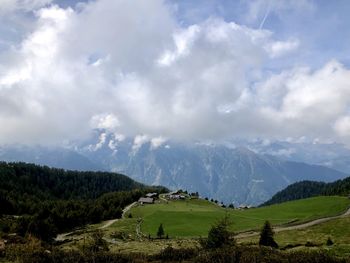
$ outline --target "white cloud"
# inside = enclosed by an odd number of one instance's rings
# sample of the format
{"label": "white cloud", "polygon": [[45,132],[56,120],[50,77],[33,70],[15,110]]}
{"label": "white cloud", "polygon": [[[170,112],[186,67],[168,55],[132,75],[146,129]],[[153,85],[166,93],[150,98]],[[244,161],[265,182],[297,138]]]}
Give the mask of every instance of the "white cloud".
{"label": "white cloud", "polygon": [[337,119],[334,125],[334,128],[336,132],[339,136],[346,137],[349,139],[350,135],[350,116],[342,116]]}
{"label": "white cloud", "polygon": [[273,58],[281,56],[289,53],[296,50],[299,46],[299,41],[296,39],[292,39],[294,40],[284,41],[277,41],[273,43],[270,45],[266,46],[266,49],[269,53],[271,58]]}
{"label": "white cloud", "polygon": [[120,125],[120,123],[117,117],[113,114],[100,114],[92,116],[91,123],[91,127],[93,128],[107,130],[112,131],[117,129]]}
{"label": "white cloud", "polygon": [[[107,134],[105,133],[101,133],[99,136],[99,140],[96,145],[89,145],[88,149],[91,151],[96,151],[102,148],[106,142],[107,136]],[[110,143],[108,145],[110,148]]]}
{"label": "white cloud", "polygon": [[151,141],[151,147],[152,149],[156,149],[162,145],[167,141],[167,139],[160,136],[158,137],[152,138]]}
{"label": "white cloud", "polygon": [[[341,116],[347,112],[350,102],[350,91],[349,87],[350,71],[336,61],[331,61],[322,68],[313,72],[308,69],[297,69],[281,73],[280,75],[273,76],[255,89],[257,90],[256,97],[260,99],[258,102],[261,114],[270,121],[270,125],[275,123],[276,133],[298,136],[307,135],[317,137],[317,135],[333,137],[333,125],[338,119]],[[274,129],[270,126],[271,130]]]}
{"label": "white cloud", "polygon": [[190,54],[190,49],[196,37],[200,32],[200,27],[197,25],[193,25],[188,28],[184,30],[174,33],[173,37],[175,46],[175,50],[171,51],[167,50],[164,54],[163,53],[158,61],[158,63],[162,66],[169,66],[178,59],[182,56],[182,57]]}
{"label": "white cloud", "polygon": [[0,59],[0,142],[60,142],[64,140],[83,138],[96,128],[123,135],[108,141],[109,147],[115,149],[119,138],[134,136],[134,151],[149,141],[154,148],[163,144],[164,138],[177,139],[215,139],[233,135],[267,137],[336,137],[347,138],[347,122],[342,118],[348,114],[350,102],[349,69],[334,60],[317,70],[297,67],[282,72],[265,73],[264,64],[296,51],[301,44],[297,38],[275,39],[273,32],[253,29],[236,23],[212,18],[196,25],[184,26],[178,24],[165,4],[161,0],[151,1],[102,0],[84,4],[79,11],[52,6],[36,11],[36,28],[18,45]]}
{"label": "white cloud", "polygon": [[139,135],[135,136],[133,144],[132,149],[134,152],[138,151],[142,146],[144,144],[148,142],[149,142],[149,137],[146,135]]}

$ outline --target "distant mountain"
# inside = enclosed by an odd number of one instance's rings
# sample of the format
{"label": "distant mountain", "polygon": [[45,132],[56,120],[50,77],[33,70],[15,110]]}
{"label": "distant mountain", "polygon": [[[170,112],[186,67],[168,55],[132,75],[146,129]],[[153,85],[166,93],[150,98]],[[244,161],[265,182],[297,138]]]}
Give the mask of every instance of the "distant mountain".
{"label": "distant mountain", "polygon": [[50,167],[61,168],[69,170],[88,171],[104,171],[103,167],[97,164],[91,160],[84,156],[73,150],[55,147],[50,147],[50,148],[38,146],[31,146],[33,147],[17,145],[13,146],[0,146],[0,161],[12,162],[19,161],[30,163],[34,163],[40,165],[45,165]]}
{"label": "distant mountain", "polygon": [[154,185],[163,185],[171,189],[183,188],[189,191],[198,191],[202,196],[216,199],[228,203],[256,205],[266,201],[275,193],[290,184],[302,180],[319,180],[327,182],[346,177],[344,173],[322,166],[282,160],[274,156],[258,154],[243,147],[232,148],[225,145],[209,145],[197,143],[185,144],[168,142],[156,147],[148,142],[136,147],[132,140],[124,140],[114,145],[113,149],[110,148],[110,138],[106,138],[103,145],[99,144],[98,149],[84,148],[80,153],[99,163],[108,170],[122,172],[143,183]]}
{"label": "distant mountain", "polygon": [[[149,185],[162,185],[171,189],[184,189],[194,192],[198,192],[204,197],[213,198],[226,203],[257,205],[266,201],[279,191],[291,184],[303,180],[312,180],[328,182],[346,177],[346,174],[326,167],[288,160],[273,154],[262,147],[258,148],[258,143],[252,144],[247,142],[245,148],[243,143],[226,144],[180,143],[169,141],[156,142],[147,140],[133,140],[106,133],[96,133],[96,137],[87,142],[75,145],[68,149],[48,149],[37,147],[33,149],[17,147],[16,149],[7,148],[0,151],[0,160],[13,161],[18,160],[33,162],[61,168],[79,170],[100,170],[111,171],[126,174],[136,180]],[[256,148],[253,152],[247,148],[251,149]]]}
{"label": "distant mountain", "polygon": [[325,195],[341,195],[350,196],[350,177],[347,178],[333,182],[329,183],[310,181],[303,181],[292,184],[277,193],[270,199],[261,206],[276,204],[294,200],[302,199],[314,196]]}
{"label": "distant mountain", "polygon": [[251,141],[237,140],[233,140],[233,144],[237,146],[243,145],[248,148],[260,154],[266,154],[274,156],[284,160],[301,162],[320,165],[341,171],[350,175],[350,150],[342,144],[336,143],[302,142],[272,141],[274,142],[261,140]]}

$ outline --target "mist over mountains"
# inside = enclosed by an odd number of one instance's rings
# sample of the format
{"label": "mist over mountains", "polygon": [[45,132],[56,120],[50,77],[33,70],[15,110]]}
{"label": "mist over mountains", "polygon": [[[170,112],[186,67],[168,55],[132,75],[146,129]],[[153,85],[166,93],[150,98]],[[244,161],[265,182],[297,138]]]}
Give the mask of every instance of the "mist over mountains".
{"label": "mist over mountains", "polygon": [[0,148],[0,159],[6,161],[23,161],[67,169],[78,170],[103,170],[123,173],[140,182],[152,185],[162,185],[172,189],[185,189],[189,191],[198,192],[204,197],[213,198],[226,203],[257,205],[266,201],[277,192],[289,185],[302,180],[311,180],[329,182],[346,177],[349,167],[347,156],[350,156],[349,151],[343,145],[335,144],[276,142],[233,140],[229,142],[217,144],[205,143],[182,143],[164,140],[154,141],[118,137],[113,134],[97,133],[95,138],[89,141],[64,148],[54,148],[19,146],[4,146]]}

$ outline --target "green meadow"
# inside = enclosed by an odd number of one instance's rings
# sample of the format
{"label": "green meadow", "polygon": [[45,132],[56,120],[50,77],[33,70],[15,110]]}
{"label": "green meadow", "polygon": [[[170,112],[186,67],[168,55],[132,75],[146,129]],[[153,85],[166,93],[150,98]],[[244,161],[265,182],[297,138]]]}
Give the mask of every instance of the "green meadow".
{"label": "green meadow", "polygon": [[[350,256],[350,217],[346,217],[344,218],[340,218],[328,221],[321,224],[309,227],[304,229],[285,231],[280,232],[275,234],[275,239],[281,248],[290,246],[289,247],[295,250],[300,249],[304,249],[305,247],[314,248],[322,248],[328,250],[336,255],[341,256]],[[259,238],[258,236],[238,240],[242,243],[257,243]],[[327,240],[329,237],[333,243],[332,245],[327,245]]]}
{"label": "green meadow", "polygon": [[142,218],[141,230],[144,235],[150,235],[155,238],[158,227],[162,222],[166,234],[173,238],[176,237],[202,237],[206,236],[211,225],[226,215],[230,218],[232,231],[238,232],[247,230],[260,229],[265,220],[269,220],[272,225],[297,224],[320,218],[338,215],[344,212],[350,206],[350,201],[347,197],[331,196],[317,197],[294,201],[258,208],[253,208],[245,210],[238,210],[227,208],[222,208],[213,203],[199,199],[184,200],[163,202],[151,205],[135,206],[130,212],[134,218]]}

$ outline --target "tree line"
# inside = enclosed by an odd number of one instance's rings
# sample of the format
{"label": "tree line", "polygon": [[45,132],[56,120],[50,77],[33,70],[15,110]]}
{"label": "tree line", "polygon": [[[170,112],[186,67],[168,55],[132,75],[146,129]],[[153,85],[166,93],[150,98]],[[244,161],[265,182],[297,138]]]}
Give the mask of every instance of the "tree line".
{"label": "tree line", "polygon": [[2,227],[9,231],[14,231],[22,235],[30,233],[45,241],[49,241],[58,233],[71,230],[76,227],[91,223],[96,223],[101,221],[120,217],[125,206],[135,201],[148,192],[167,192],[165,187],[149,187],[134,181],[128,177],[120,174],[104,172],[88,172],[70,171],[23,163],[10,163],[0,162],[0,215],[16,215],[16,220],[10,220]]}

